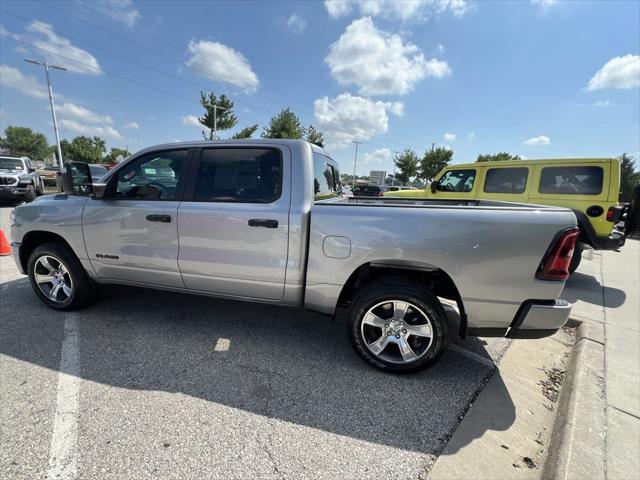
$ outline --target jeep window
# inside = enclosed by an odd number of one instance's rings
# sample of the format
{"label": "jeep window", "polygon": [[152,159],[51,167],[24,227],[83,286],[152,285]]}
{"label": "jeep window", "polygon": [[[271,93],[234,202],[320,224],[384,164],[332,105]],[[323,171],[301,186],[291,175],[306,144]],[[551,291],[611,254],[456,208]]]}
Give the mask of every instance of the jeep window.
{"label": "jeep window", "polygon": [[492,168],[487,170],[484,188],[484,192],[489,193],[503,193],[516,194],[523,193],[525,190],[529,169],[525,167],[516,167],[512,168]]}
{"label": "jeep window", "polygon": [[314,182],[314,200],[321,200],[338,196],[342,190],[339,178],[339,173],[334,161],[322,154],[315,152],[313,154]]}
{"label": "jeep window", "polygon": [[24,168],[22,160],[18,159],[6,158],[0,158],[0,169],[13,170],[23,170]]}
{"label": "jeep window", "polygon": [[136,160],[119,171],[117,175],[115,191],[115,197],[119,199],[170,200],[176,200],[177,186],[183,172],[183,168],[188,154],[188,150],[176,150],[172,151],[150,153]]}
{"label": "jeep window", "polygon": [[280,153],[277,149],[257,148],[218,148],[203,150],[194,192],[194,201],[219,202],[270,203],[278,199],[281,195],[282,175],[282,162]]}
{"label": "jeep window", "polygon": [[546,167],[542,169],[539,189],[539,193],[552,194],[589,195],[597,195],[602,192],[603,180],[603,168],[594,166],[565,166],[561,167]]}
{"label": "jeep window", "polygon": [[437,185],[437,190],[445,192],[470,192],[472,191],[476,175],[476,169],[462,169],[460,170],[449,170],[441,177]]}

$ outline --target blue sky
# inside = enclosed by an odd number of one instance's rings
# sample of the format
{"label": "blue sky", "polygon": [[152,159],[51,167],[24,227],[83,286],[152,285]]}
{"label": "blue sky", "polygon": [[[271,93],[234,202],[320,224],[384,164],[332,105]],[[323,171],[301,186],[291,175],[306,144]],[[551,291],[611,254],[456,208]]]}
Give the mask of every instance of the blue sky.
{"label": "blue sky", "polygon": [[371,169],[392,170],[392,152],[411,147],[421,155],[432,143],[451,146],[456,163],[474,161],[479,153],[511,152],[530,158],[617,156],[623,152],[640,155],[640,1],[474,1],[454,0],[295,2],[188,2],[119,0],[54,2],[2,0],[0,8],[0,127],[23,125],[45,133],[54,142],[43,69],[23,62],[24,57],[47,59],[70,69],[66,72],[52,72],[62,138],[96,134],[107,138],[108,145],[136,150],[152,144],[201,138],[200,128],[191,124],[203,112],[198,103],[200,89],[229,94],[235,102],[239,128],[256,122],[263,127],[271,116],[287,106],[298,114],[305,126],[311,123],[325,132],[329,151],[347,172],[353,169],[354,141],[360,141],[358,174],[366,174]]}

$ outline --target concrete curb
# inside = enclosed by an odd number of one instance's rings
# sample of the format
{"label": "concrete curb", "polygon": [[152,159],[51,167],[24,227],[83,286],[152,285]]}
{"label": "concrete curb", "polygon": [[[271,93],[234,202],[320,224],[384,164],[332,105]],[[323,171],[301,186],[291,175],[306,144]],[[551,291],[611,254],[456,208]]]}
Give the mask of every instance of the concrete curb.
{"label": "concrete curb", "polygon": [[543,479],[565,480],[584,479],[597,480],[606,478],[606,447],[605,442],[606,420],[606,402],[604,386],[605,364],[603,328],[601,324],[572,319],[567,326],[577,326],[576,339],[557,405],[557,414],[542,475]]}

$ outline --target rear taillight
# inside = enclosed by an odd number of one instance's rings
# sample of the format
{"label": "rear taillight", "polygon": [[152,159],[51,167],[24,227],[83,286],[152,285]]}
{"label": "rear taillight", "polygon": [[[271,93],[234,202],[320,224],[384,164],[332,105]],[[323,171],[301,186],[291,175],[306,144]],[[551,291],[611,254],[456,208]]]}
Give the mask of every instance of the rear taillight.
{"label": "rear taillight", "polygon": [[619,222],[622,218],[622,214],[624,210],[622,207],[614,206],[616,207],[609,207],[609,210],[607,210],[607,222]]}
{"label": "rear taillight", "polygon": [[569,268],[578,236],[579,232],[578,228],[574,227],[562,232],[549,252],[545,257],[541,265],[536,274],[536,278],[543,280],[565,280],[570,276]]}
{"label": "rear taillight", "polygon": [[384,195],[382,191],[379,191],[377,194],[378,197],[383,197]]}

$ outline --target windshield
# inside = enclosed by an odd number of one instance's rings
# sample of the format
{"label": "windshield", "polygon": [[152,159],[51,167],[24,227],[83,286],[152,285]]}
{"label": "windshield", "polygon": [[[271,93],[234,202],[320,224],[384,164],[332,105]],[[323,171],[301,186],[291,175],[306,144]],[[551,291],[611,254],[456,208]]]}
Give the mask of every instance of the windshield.
{"label": "windshield", "polygon": [[0,169],[17,170],[24,170],[24,168],[22,160],[18,159],[6,158],[0,158]]}

